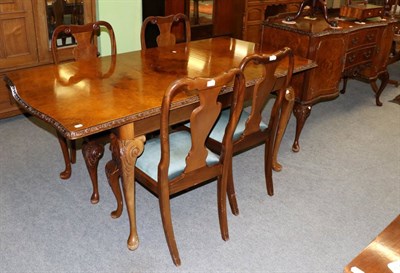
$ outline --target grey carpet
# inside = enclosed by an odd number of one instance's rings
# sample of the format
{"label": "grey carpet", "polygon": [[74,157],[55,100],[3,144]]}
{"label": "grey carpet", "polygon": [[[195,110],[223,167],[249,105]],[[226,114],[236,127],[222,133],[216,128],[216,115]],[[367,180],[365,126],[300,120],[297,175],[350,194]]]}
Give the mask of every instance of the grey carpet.
{"label": "grey carpet", "polygon": [[[282,143],[279,158],[284,167],[281,173],[274,173],[275,196],[270,197],[266,195],[262,162],[264,148],[260,147],[234,157],[234,173],[240,216],[229,215],[230,240],[225,242],[220,238],[216,200],[216,183],[211,183],[172,200],[172,212],[176,238],[183,265],[177,269],[172,263],[162,229],[157,200],[147,191],[137,184],[137,216],[140,245],[136,251],[129,251],[126,246],[128,231],[128,221],[125,209],[120,219],[112,220],[109,214],[116,206],[104,173],[104,165],[111,158],[108,149],[99,166],[100,202],[96,205],[90,204],[91,184],[80,152],[71,179],[64,181],[58,177],[63,165],[59,146],[53,130],[38,120],[21,116],[0,120],[0,190],[0,272],[275,272],[308,272],[342,272],[344,266],[375,238],[374,237],[400,213],[400,105],[387,102],[400,94],[400,89],[389,85],[382,95],[383,107],[376,107],[373,92],[367,84],[350,80],[347,93],[331,101],[315,105],[300,138],[301,152],[293,153],[290,148],[294,137],[295,124],[292,116]],[[400,63],[390,67],[392,78],[400,80]]]}

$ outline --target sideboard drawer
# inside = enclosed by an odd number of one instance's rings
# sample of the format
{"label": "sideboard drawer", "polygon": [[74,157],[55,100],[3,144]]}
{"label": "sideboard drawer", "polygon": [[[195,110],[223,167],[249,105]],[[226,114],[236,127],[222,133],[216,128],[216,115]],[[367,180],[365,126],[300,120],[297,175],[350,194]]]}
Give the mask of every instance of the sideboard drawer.
{"label": "sideboard drawer", "polygon": [[384,12],[383,8],[380,8],[378,9],[364,10],[362,14],[362,18],[366,18],[379,17],[383,16],[383,12]]}
{"label": "sideboard drawer", "polygon": [[354,33],[349,36],[348,46],[348,50],[370,44],[375,44],[377,40],[378,32],[378,28],[373,28],[375,29],[366,29],[358,31]]}
{"label": "sideboard drawer", "polygon": [[359,65],[365,63],[371,62],[375,52],[375,46],[371,46],[364,48],[360,49],[351,51],[346,54],[345,69],[354,66]]}

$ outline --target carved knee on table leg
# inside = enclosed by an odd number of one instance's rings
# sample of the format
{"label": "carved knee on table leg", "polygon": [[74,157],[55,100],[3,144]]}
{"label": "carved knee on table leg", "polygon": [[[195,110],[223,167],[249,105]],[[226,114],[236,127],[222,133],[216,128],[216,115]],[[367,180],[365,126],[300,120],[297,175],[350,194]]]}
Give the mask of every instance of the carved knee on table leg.
{"label": "carved knee on table leg", "polygon": [[92,183],[93,188],[93,192],[91,196],[91,203],[95,204],[99,202],[98,182],[97,173],[98,164],[104,153],[104,146],[94,141],[83,142],[82,150],[83,156],[90,176]]}

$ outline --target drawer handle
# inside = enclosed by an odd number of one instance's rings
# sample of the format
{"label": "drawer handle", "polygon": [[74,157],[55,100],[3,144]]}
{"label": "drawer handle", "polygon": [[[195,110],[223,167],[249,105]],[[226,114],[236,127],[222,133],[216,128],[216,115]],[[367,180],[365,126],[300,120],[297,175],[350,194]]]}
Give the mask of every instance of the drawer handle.
{"label": "drawer handle", "polygon": [[372,53],[371,51],[366,51],[368,52],[364,52],[364,54],[363,54],[365,58],[365,59],[369,59],[371,57]]}
{"label": "drawer handle", "polygon": [[356,55],[354,54],[349,56],[349,61],[350,63],[354,62],[354,61],[356,57]]}
{"label": "drawer handle", "polygon": [[374,35],[372,34],[367,34],[366,37],[368,41],[372,41],[374,37]]}
{"label": "drawer handle", "polygon": [[354,37],[353,39],[352,37],[352,44],[354,45],[358,44],[359,37],[358,39],[358,37]]}

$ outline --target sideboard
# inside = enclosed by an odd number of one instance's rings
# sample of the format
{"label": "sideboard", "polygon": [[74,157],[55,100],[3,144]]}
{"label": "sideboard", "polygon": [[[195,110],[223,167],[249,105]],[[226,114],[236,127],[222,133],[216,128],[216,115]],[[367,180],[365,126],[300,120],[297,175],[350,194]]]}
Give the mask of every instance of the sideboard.
{"label": "sideboard", "polygon": [[[292,83],[295,90],[295,101],[293,112],[296,119],[296,134],[292,149],[296,152],[300,150],[299,141],[300,135],[305,123],[311,112],[313,105],[321,101],[337,98],[340,94],[339,87],[342,78],[344,79],[342,93],[345,91],[347,79],[353,78],[369,82],[375,94],[377,106],[383,105],[378,98],[389,81],[389,75],[386,68],[394,33],[395,20],[387,18],[383,20],[377,18],[361,22],[339,20],[338,28],[333,28],[326,23],[322,16],[318,17],[314,20],[307,19],[307,17],[299,17],[294,24],[286,24],[284,14],[269,18],[263,23],[261,42],[262,49],[276,49],[286,46],[290,46],[295,54],[315,61],[318,67],[305,73],[300,77],[294,77]],[[378,87],[378,78],[381,83]]]}
{"label": "sideboard", "polygon": [[259,43],[260,41],[262,29],[262,24],[268,15],[275,15],[279,13],[293,11],[297,10],[299,5],[303,1],[301,0],[235,0],[234,7],[235,5],[234,12],[242,17],[237,19],[234,34],[235,37],[248,41]]}

